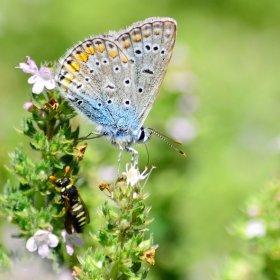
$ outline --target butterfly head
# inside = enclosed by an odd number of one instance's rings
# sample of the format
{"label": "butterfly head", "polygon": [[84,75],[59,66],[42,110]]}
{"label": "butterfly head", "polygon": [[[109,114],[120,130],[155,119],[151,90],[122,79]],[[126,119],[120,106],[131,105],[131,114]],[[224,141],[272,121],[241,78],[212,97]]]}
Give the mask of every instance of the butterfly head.
{"label": "butterfly head", "polygon": [[122,150],[127,150],[127,149],[135,144],[144,144],[150,139],[152,132],[149,128],[143,127],[135,131],[132,131],[128,129],[119,129],[113,130],[112,130],[111,126],[110,128],[105,130],[104,127],[98,131],[107,138],[111,143],[117,147]]}
{"label": "butterfly head", "polygon": [[143,127],[142,126],[138,132],[137,138],[136,141],[137,144],[144,144],[150,139],[152,132],[149,128]]}

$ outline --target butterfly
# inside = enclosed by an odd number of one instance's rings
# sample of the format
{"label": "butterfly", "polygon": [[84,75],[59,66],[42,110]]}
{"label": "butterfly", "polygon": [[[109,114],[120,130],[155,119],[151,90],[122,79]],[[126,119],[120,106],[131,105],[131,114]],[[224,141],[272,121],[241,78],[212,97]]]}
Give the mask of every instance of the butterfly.
{"label": "butterfly", "polygon": [[[154,133],[163,138],[161,134],[150,128],[142,126],[152,107],[165,75],[171,58],[176,38],[176,31],[177,25],[175,19],[164,17],[154,17],[135,23],[126,29],[88,38],[69,49],[59,61],[59,65],[55,74],[55,80],[62,95],[72,107],[94,124],[98,134],[107,138],[110,142],[121,150],[120,158],[123,150],[130,152],[133,156],[138,156],[138,152],[131,146],[135,144],[145,144]],[[175,149],[183,154],[181,150]]]}

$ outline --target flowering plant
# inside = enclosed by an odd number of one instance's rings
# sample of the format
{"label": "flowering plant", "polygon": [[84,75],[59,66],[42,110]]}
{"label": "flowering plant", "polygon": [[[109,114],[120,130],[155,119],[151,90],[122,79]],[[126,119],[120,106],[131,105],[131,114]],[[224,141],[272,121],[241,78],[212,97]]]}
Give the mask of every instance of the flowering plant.
{"label": "flowering plant", "polygon": [[[7,167],[8,171],[17,177],[19,184],[15,186],[8,182],[5,187],[4,194],[0,196],[0,204],[1,214],[7,216],[10,222],[16,225],[18,232],[17,237],[25,240],[25,256],[31,251],[33,257],[38,256],[44,259],[52,260],[53,272],[57,275],[71,262],[70,268],[76,279],[144,279],[148,273],[148,266],[155,263],[155,251],[158,245],[154,245],[152,235],[147,233],[147,225],[153,221],[147,219],[150,208],[146,206],[145,201],[148,195],[139,181],[148,179],[150,173],[147,168],[141,173],[135,163],[127,167],[123,175],[110,184],[102,182],[98,187],[103,193],[103,200],[106,199],[99,211],[99,216],[103,219],[103,224],[97,228],[93,219],[100,219],[95,215],[96,209],[89,197],[96,197],[96,189],[92,185],[90,189],[85,178],[82,185],[77,182],[79,168],[87,148],[87,143],[80,143],[79,132],[79,127],[73,129],[70,122],[76,114],[55,88],[52,64],[44,65],[39,69],[34,61],[27,55],[27,63],[20,63],[18,68],[32,75],[28,80],[28,84],[33,84],[31,98],[23,106],[29,115],[22,122],[21,128],[15,129],[22,135],[27,136],[30,140],[30,147],[41,156],[35,160],[27,155],[22,146],[17,147],[11,155],[11,166]],[[8,271],[14,264],[8,253],[2,253],[0,257],[0,261]],[[91,224],[80,227],[81,223],[79,219],[84,217],[87,209],[91,216]],[[69,189],[77,191],[77,198],[65,191]],[[78,220],[78,229],[84,234],[77,234],[74,224]],[[67,175],[65,166],[71,166],[71,174]],[[82,207],[82,216],[73,212]],[[91,165],[97,164],[97,154]],[[78,258],[76,254],[77,249],[80,253]],[[64,193],[58,186],[64,187]],[[53,177],[57,180],[54,186]],[[79,193],[87,193],[86,197]],[[113,206],[107,202],[112,201]],[[82,196],[86,198],[84,203]]]}

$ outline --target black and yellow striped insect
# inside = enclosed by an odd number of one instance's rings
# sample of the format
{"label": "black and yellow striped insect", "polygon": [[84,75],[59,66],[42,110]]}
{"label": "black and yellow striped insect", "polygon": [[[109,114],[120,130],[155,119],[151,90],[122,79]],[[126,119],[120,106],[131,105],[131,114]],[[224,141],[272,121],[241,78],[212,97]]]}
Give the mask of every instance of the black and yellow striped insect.
{"label": "black and yellow striped insect", "polygon": [[56,180],[55,181],[56,186],[54,186],[57,192],[61,194],[61,200],[55,203],[61,204],[59,203],[64,203],[65,205],[61,212],[66,210],[65,221],[65,229],[68,234],[72,234],[72,228],[78,233],[82,233],[84,228],[85,224],[90,222],[89,212],[79,193],[78,189],[74,186],[74,182],[72,178],[72,173],[69,177],[65,177],[70,170],[70,167],[66,165],[64,177],[59,179],[54,176],[48,177],[52,180]]}

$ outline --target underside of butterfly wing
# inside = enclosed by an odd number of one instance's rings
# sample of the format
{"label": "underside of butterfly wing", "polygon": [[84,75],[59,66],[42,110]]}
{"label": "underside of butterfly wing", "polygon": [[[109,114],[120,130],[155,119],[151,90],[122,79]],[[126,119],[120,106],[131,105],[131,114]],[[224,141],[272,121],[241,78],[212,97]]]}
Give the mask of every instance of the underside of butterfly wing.
{"label": "underside of butterfly wing", "polygon": [[55,75],[55,79],[62,94],[72,107],[78,111],[96,125],[97,131],[104,135],[114,144],[123,149],[138,141],[141,134],[141,127],[150,111],[167,69],[172,53],[176,37],[176,22],[169,18],[152,18],[134,24],[127,29],[114,33],[91,37],[77,44],[72,48],[60,59],[58,68]]}

